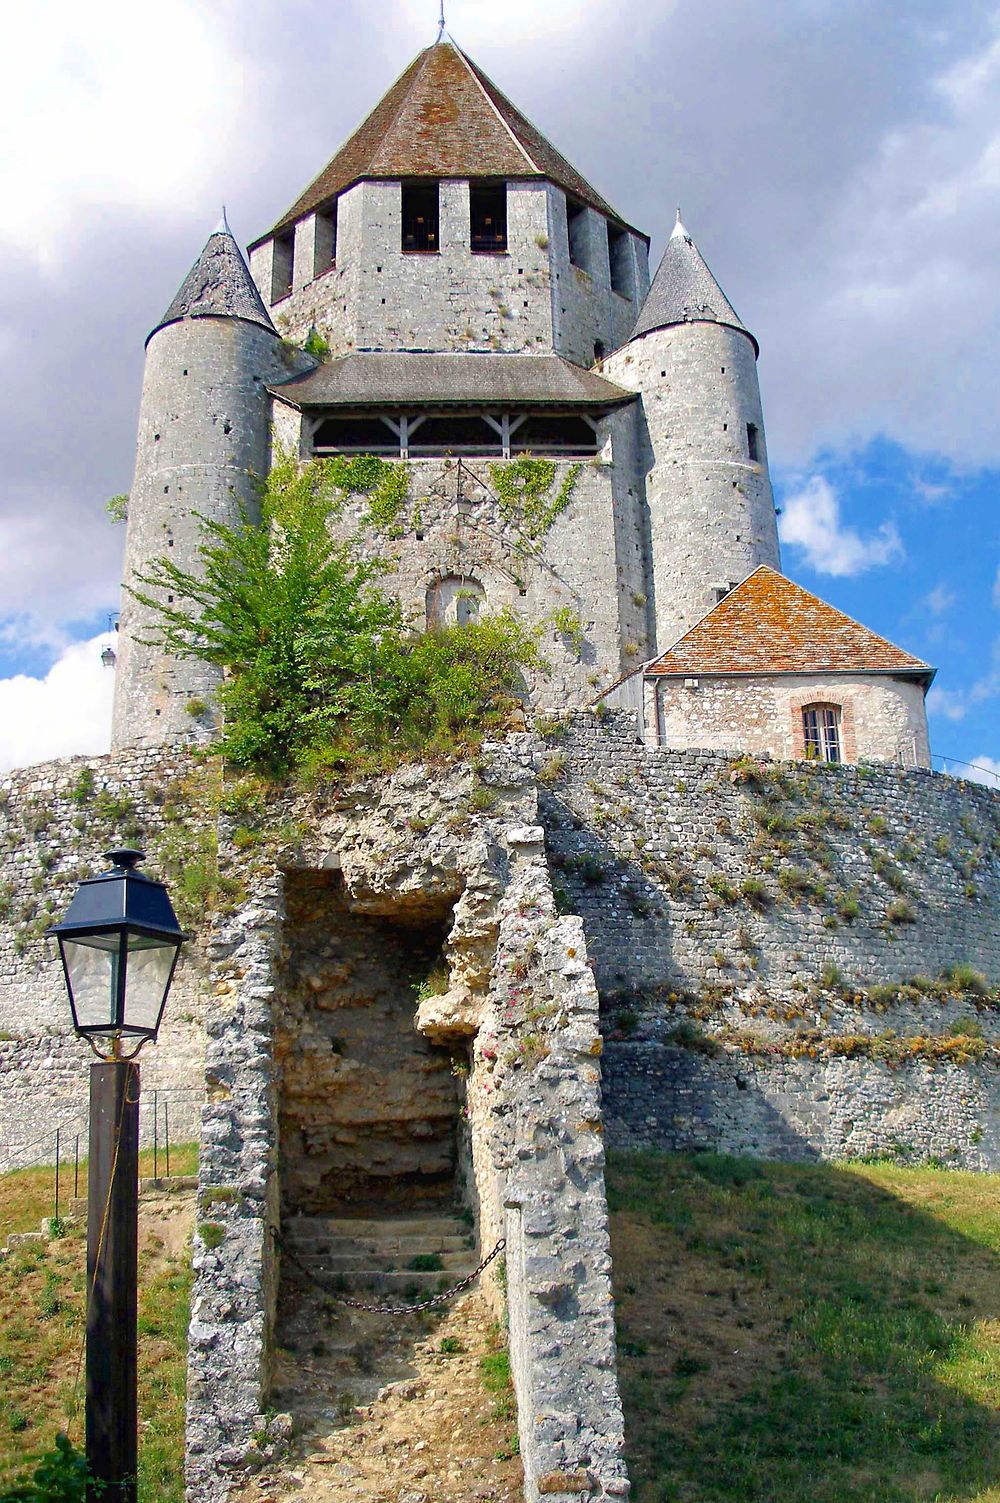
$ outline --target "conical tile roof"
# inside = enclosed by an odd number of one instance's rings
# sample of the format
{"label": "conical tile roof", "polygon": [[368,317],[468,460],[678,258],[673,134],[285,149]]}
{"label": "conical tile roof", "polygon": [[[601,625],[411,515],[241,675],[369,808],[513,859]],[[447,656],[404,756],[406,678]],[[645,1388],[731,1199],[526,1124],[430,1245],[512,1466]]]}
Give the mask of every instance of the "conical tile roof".
{"label": "conical tile roof", "polygon": [[718,603],[667,651],[644,666],[644,674],[685,676],[793,673],[896,673],[931,680],[935,671],[927,664],[867,628],[770,567],[762,564]]}
{"label": "conical tile roof", "polygon": [[260,325],[274,333],[274,327],[251,277],[238,245],[223,215],[221,223],[209,237],[200,255],[185,278],[166,312],[152,333],[167,324],[184,319],[210,316],[240,318]]}
{"label": "conical tile roof", "polygon": [[312,183],[268,234],[278,233],[362,179],[400,179],[418,177],[546,179],[623,225],[621,217],[455,44],[441,40],[420,53]]}
{"label": "conical tile roof", "polygon": [[691,321],[712,321],[737,329],[748,336],[759,351],[756,339],[739,318],[680,219],[679,211],[677,221],[647,295],[631,338],[637,337],[657,329]]}

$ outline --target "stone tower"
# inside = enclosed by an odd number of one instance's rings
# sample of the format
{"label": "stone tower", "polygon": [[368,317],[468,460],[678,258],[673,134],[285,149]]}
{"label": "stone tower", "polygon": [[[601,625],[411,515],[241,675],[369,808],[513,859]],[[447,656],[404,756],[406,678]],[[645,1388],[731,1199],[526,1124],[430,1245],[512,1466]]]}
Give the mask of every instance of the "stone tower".
{"label": "stone tower", "polygon": [[184,569],[196,565],[200,531],[198,515],[229,523],[238,517],[240,503],[254,507],[257,478],[266,472],[269,456],[269,399],[265,383],[289,376],[279,340],[224,217],[161,320],[148,338],[133,485],[130,492],[112,734],[112,749],[189,737],[210,728],[211,697],[218,680],[214,670],[189,658],[181,660],[141,640],[153,634],[151,613],[131,596],[127,586],[156,557],[173,557]]}
{"label": "stone tower", "polygon": [[637,467],[644,477],[648,515],[651,587],[657,649],[666,650],[731,588],[762,563],[780,571],[776,518],[768,470],[761,403],[756,368],[757,342],[738,317],[677,214],[677,221],[629,341],[604,362],[605,375],[639,391],[642,401],[634,407]]}

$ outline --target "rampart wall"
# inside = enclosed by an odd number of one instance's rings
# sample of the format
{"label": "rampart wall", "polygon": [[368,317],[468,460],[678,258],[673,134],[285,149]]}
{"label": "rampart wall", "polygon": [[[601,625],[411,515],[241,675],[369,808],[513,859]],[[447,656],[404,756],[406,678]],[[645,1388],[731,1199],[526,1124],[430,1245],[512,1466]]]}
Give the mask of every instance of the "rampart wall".
{"label": "rampart wall", "polygon": [[[206,771],[196,772],[185,751],[142,748],[111,758],[72,758],[16,771],[0,782],[0,1170],[40,1158],[52,1161],[55,1128],[62,1127],[62,1152],[72,1153],[71,1141],[80,1135],[85,1148],[90,1050],[73,1035],[64,982],[54,943],[42,937],[45,927],[61,915],[80,879],[108,868],[102,853],[117,845],[134,845],[146,850],[153,874],[170,873],[172,894],[187,922],[193,917],[200,885],[211,881],[214,837],[196,828]],[[188,945],[176,975],[160,1041],[143,1050],[143,1142],[151,1133],[153,1091],[164,1094],[173,1141],[197,1137],[200,1111],[204,967],[198,942]]]}
{"label": "rampart wall", "polygon": [[559,906],[582,917],[602,1000],[606,1123],[612,1142],[670,1148],[702,1147],[788,1158],[888,1153],[983,1168],[1000,1165],[1000,1003],[1000,940],[995,926],[1000,883],[1000,798],[991,790],[918,769],[771,762],[723,753],[645,749],[637,741],[634,717],[620,711],[601,719],[585,714],[545,725],[549,734],[536,754],[549,859]]}

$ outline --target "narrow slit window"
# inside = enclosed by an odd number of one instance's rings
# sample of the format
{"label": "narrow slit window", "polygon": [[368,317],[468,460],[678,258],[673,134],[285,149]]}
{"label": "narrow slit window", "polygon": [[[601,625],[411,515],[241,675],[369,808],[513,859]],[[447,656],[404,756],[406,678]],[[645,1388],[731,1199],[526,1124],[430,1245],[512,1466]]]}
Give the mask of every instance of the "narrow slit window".
{"label": "narrow slit window", "polygon": [[403,252],[416,253],[430,253],[439,251],[439,191],[438,182],[428,184],[402,184],[402,232],[401,247]]}
{"label": "narrow slit window", "polygon": [[746,425],[747,437],[747,443],[748,453],[750,460],[755,462],[759,460],[759,440],[758,429],[755,424],[749,423]]}
{"label": "narrow slit window", "polygon": [[503,253],[507,251],[507,192],[505,183],[469,183],[470,207],[471,249],[473,253]]}
{"label": "narrow slit window", "polygon": [[815,704],[803,707],[802,711],[805,755],[807,759],[838,763],[842,761],[841,721],[840,706]]}
{"label": "narrow slit window", "polygon": [[294,267],[294,230],[275,238],[273,246],[271,298],[272,303],[286,296],[292,291]]}
{"label": "narrow slit window", "polygon": [[337,200],[316,214],[314,248],[314,276],[319,276],[336,264],[337,248]]}

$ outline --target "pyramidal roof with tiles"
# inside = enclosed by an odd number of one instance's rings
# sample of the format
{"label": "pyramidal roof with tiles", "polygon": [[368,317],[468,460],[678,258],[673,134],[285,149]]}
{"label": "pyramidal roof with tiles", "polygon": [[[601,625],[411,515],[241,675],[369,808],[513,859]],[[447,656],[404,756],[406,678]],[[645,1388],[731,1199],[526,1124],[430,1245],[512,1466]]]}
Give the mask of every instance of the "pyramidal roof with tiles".
{"label": "pyramidal roof with tiles", "polygon": [[788,673],[828,673],[875,672],[901,674],[931,680],[935,671],[926,663],[883,638],[770,567],[761,565],[717,603],[702,619],[663,654],[647,663],[642,672],[654,676],[742,675]]}
{"label": "pyramidal roof with tiles", "polygon": [[356,182],[366,179],[441,178],[472,178],[547,179],[622,225],[625,221],[455,43],[440,39],[415,59],[269,234],[284,231],[305,215],[328,203]]}

